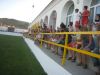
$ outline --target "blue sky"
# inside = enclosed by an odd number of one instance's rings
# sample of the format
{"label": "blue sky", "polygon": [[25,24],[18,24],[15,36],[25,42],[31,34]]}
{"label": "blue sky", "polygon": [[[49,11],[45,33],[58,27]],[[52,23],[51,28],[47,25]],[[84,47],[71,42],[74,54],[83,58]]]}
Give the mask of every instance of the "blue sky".
{"label": "blue sky", "polygon": [[[19,20],[25,21],[32,22],[37,15],[48,5],[48,2],[49,4],[51,0],[0,0],[0,18],[13,18]],[[34,5],[34,8],[31,6]]]}

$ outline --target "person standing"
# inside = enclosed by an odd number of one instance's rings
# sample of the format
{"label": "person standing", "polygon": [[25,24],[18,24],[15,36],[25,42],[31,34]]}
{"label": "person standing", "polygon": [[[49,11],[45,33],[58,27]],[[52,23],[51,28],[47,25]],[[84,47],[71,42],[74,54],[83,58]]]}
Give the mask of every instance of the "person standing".
{"label": "person standing", "polygon": [[81,15],[82,15],[82,19],[81,22],[82,20],[82,25],[83,31],[86,31],[88,27],[89,18],[88,18],[90,14],[89,9],[88,11],[88,6],[84,6],[84,9]]}
{"label": "person standing", "polygon": [[78,29],[80,25],[80,20],[81,14],[79,13],[79,9],[75,9],[74,20],[74,26],[73,24],[74,31],[77,31],[77,27]]}

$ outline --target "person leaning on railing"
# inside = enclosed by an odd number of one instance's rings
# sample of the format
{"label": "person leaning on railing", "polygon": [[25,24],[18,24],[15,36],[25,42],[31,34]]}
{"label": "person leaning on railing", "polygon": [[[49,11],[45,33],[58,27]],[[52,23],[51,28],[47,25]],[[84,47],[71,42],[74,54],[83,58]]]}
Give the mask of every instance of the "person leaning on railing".
{"label": "person leaning on railing", "polygon": [[[65,34],[61,34],[59,40],[58,44],[62,44],[63,46],[65,43]],[[60,26],[60,32],[66,32],[66,27],[64,23],[61,23]],[[59,54],[62,58],[62,52],[63,54],[64,48],[62,46],[60,50],[61,50],[61,53]]]}
{"label": "person leaning on railing", "polygon": [[[69,34],[68,37],[68,42],[67,43],[69,47],[74,47],[75,41],[71,41],[74,39],[72,34]],[[74,63],[75,59],[75,55],[74,51],[68,50],[68,54],[67,58],[68,60],[72,60]],[[73,22],[69,22],[68,29],[69,32],[73,32],[74,28],[73,30]],[[66,41],[67,41],[67,40],[66,39]]]}

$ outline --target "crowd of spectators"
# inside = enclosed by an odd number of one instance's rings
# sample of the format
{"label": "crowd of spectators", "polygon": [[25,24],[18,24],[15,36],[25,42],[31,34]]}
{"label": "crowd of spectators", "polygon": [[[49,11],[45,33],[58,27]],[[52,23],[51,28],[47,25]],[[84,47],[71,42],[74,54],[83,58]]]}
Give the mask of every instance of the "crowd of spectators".
{"label": "crowd of spectators", "polygon": [[[90,13],[87,6],[84,6],[83,12],[79,12],[79,9],[75,9],[75,13],[73,17],[74,21],[73,22],[69,22],[69,24],[66,28],[66,25],[63,23],[60,24],[60,27],[57,27],[56,29],[52,27],[52,25],[49,26],[45,24],[44,25],[39,27],[38,29],[34,30],[34,33],[38,33],[33,35],[36,36],[36,40],[38,40],[38,44],[40,44],[40,41],[37,39],[41,39],[41,38],[46,41],[55,42],[55,43],[65,45],[65,40],[66,42],[65,37],[67,35],[63,34],[44,34],[43,39],[42,36],[40,33],[48,33],[63,32],[78,32],[91,31],[95,32],[93,31],[100,31],[100,14],[96,14],[95,17],[95,22],[90,23],[89,20]],[[82,34],[69,34],[68,37],[68,42],[67,43],[69,47],[75,48],[79,49],[84,50],[98,54],[100,54],[100,34],[98,35],[86,34],[80,35]],[[88,56],[84,54],[79,53],[71,50],[67,50],[68,52],[66,53],[68,53],[66,58],[68,59],[66,60],[71,60],[72,62],[76,62],[78,66],[83,66],[84,69],[88,68],[88,62],[89,56]],[[54,45],[50,44],[44,42],[43,45],[45,47],[49,49],[54,53],[60,55],[58,56],[62,57],[64,49],[63,47],[58,47]],[[96,67],[100,68],[100,59],[94,58],[92,58],[93,64]]]}

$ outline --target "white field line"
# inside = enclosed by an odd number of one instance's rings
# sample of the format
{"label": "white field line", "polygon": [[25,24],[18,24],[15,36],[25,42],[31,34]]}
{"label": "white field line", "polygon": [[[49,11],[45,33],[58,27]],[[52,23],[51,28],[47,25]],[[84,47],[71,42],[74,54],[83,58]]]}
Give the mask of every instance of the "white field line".
{"label": "white field line", "polygon": [[5,35],[17,36],[23,36],[23,35],[19,33],[9,32],[1,32],[0,30],[0,34]]}

